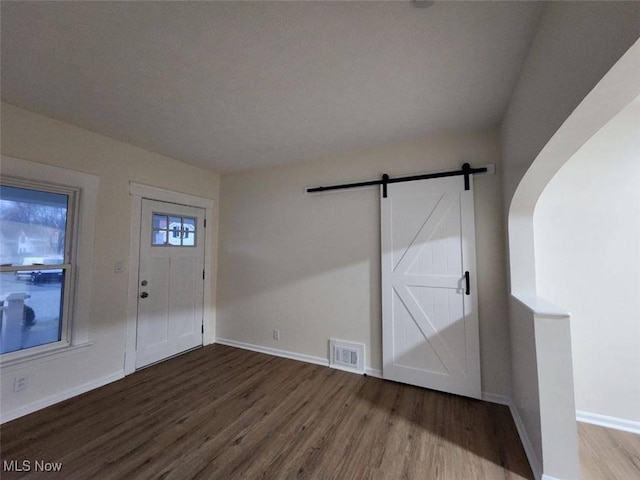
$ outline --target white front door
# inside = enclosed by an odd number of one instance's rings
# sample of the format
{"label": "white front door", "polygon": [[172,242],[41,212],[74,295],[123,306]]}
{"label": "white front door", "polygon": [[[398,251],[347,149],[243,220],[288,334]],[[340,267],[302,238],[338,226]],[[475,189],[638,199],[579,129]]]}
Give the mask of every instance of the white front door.
{"label": "white front door", "polygon": [[381,199],[382,296],[383,318],[383,377],[387,379],[476,398],[481,397],[478,318],[477,310],[473,190],[465,190],[462,176],[391,184],[387,185],[388,197]]}
{"label": "white front door", "polygon": [[142,203],[136,348],[136,369],[145,366],[201,345],[203,337],[202,331],[204,287],[204,247],[205,243],[204,226],[205,210],[200,208],[143,199]]}

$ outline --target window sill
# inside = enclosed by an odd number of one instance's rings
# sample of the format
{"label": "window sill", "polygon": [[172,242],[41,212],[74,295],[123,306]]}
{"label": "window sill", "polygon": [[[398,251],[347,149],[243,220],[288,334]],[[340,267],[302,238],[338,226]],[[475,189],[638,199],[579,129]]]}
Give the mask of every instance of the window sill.
{"label": "window sill", "polygon": [[16,358],[0,360],[0,367],[3,372],[17,370],[26,366],[31,366],[43,362],[63,357],[67,355],[88,349],[93,344],[92,340],[88,342],[81,343],[74,345],[70,345],[62,346],[31,354],[26,353]]}

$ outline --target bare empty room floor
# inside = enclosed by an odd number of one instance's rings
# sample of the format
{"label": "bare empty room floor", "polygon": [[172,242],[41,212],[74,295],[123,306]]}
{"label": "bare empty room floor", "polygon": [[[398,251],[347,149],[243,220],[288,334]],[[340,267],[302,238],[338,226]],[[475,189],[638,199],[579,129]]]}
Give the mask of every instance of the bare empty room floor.
{"label": "bare empty room floor", "polygon": [[582,480],[640,480],[640,435],[579,422],[578,427],[580,455],[580,463]]}
{"label": "bare empty room floor", "polygon": [[62,462],[60,473],[24,472],[3,472],[3,478],[60,478],[71,479],[108,478],[227,479],[231,478],[412,479],[532,479],[532,474],[507,407],[339,371],[334,369],[213,344],[135,373],[119,381],[6,424],[2,426],[2,460]]}

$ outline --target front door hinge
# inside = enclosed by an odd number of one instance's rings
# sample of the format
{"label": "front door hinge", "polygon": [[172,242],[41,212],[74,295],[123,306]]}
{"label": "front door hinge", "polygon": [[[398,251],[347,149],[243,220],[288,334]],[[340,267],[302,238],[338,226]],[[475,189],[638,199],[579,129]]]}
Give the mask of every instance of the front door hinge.
{"label": "front door hinge", "polygon": [[204,222],[204,227],[205,229],[207,225],[207,221],[205,217]]}
{"label": "front door hinge", "polygon": [[205,277],[205,271],[203,268],[203,273],[202,278],[204,281]]}

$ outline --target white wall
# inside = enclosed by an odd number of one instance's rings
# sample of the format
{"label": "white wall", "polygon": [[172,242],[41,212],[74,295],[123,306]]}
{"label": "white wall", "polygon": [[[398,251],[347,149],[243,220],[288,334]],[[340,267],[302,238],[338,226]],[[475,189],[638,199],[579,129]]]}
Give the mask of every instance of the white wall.
{"label": "white wall", "polygon": [[[221,191],[218,310],[217,336],[222,338],[324,358],[328,358],[327,342],[330,337],[366,343],[366,367],[381,370],[380,235],[379,193],[377,188],[304,196],[304,187],[378,178],[384,173],[395,175],[459,168],[466,160],[474,165],[495,163],[499,156],[495,132],[443,136],[418,142],[348,153],[298,165],[263,169],[223,175]],[[488,175],[475,178],[479,303],[483,391],[509,395],[509,363],[500,185],[499,175]],[[277,327],[281,332],[281,340],[273,340],[271,331]]]}
{"label": "white wall", "polygon": [[571,113],[614,64],[640,36],[640,2],[594,2],[548,2],[542,14],[538,28],[501,125],[501,144],[504,174],[504,207],[508,209],[515,191],[521,179],[538,154]]}
{"label": "white wall", "polygon": [[[136,182],[217,200],[219,189],[219,175],[133,146],[7,104],[1,103],[2,154],[33,161],[97,175],[101,179],[97,202],[90,328],[90,339],[95,343],[87,349],[56,357],[49,357],[44,361],[1,369],[1,405],[3,417],[32,405],[47,404],[47,399],[63,397],[66,392],[80,391],[86,386],[122,375],[124,363],[128,273],[114,273],[115,261],[129,261],[130,209],[129,182]],[[20,393],[13,393],[13,378],[19,375],[29,375],[29,387]],[[209,219],[215,231],[216,219]],[[212,273],[216,279],[215,265],[211,265]],[[216,288],[214,281],[212,293],[214,301]],[[127,265],[127,269],[138,267]]]}
{"label": "white wall", "polygon": [[[540,19],[538,28],[503,119],[500,131],[501,137],[504,207],[508,210],[510,262],[509,272],[512,293],[532,295],[535,289],[535,268],[531,214],[542,188],[530,182],[525,185],[519,183],[538,157],[536,175],[550,178],[558,168],[553,162],[541,162],[538,156],[577,106],[640,35],[640,2],[596,2],[547,2]],[[588,132],[583,128],[578,134],[584,136],[584,140],[572,142],[579,146],[596,131]],[[514,205],[514,194],[518,187],[521,193]],[[611,110],[611,105],[604,103],[602,109]],[[615,97],[616,92],[609,92],[610,97]],[[548,168],[554,170],[547,175]],[[610,114],[615,115],[619,109]]]}
{"label": "white wall", "polygon": [[535,343],[535,329],[534,314],[526,305],[515,298],[510,298],[509,312],[512,323],[510,327],[510,335],[513,343],[517,343],[518,348],[511,351],[511,369],[519,375],[512,377],[512,403],[517,406],[516,417],[523,424],[520,428],[527,429],[521,435],[529,461],[535,476],[538,477],[536,470],[541,471],[543,454],[542,449],[540,406],[537,359]]}
{"label": "white wall", "polygon": [[[600,127],[603,114],[609,119],[629,102],[625,97],[634,82],[636,66],[635,56],[624,65],[585,110],[593,109],[594,115],[579,114],[579,120],[567,122],[582,101],[640,35],[640,2],[548,2],[541,16],[537,31],[500,128],[503,177],[504,208],[508,213],[508,267],[510,292],[519,296],[536,298],[535,261],[533,234],[533,210],[543,188],[559,167]],[[543,474],[552,475],[577,469],[577,454],[573,444],[564,443],[575,431],[575,422],[570,417],[563,422],[564,434],[543,442],[541,428],[543,423],[542,410],[530,411],[532,405],[523,399],[538,381],[535,366],[523,362],[512,362],[512,389],[515,412],[523,419],[522,432],[535,451],[542,452],[544,443],[555,445],[555,449],[546,449],[541,461]],[[513,310],[510,314],[510,347],[512,352],[527,351],[536,341],[521,323],[523,317]],[[565,347],[568,354],[571,347],[568,343]],[[559,129],[565,131],[558,137]]]}
{"label": "white wall", "polygon": [[544,191],[536,207],[534,219],[538,295],[564,307],[572,313],[572,345],[574,364],[576,410],[640,422],[640,284],[640,147],[640,100],[636,100],[593,137],[563,166]]}

